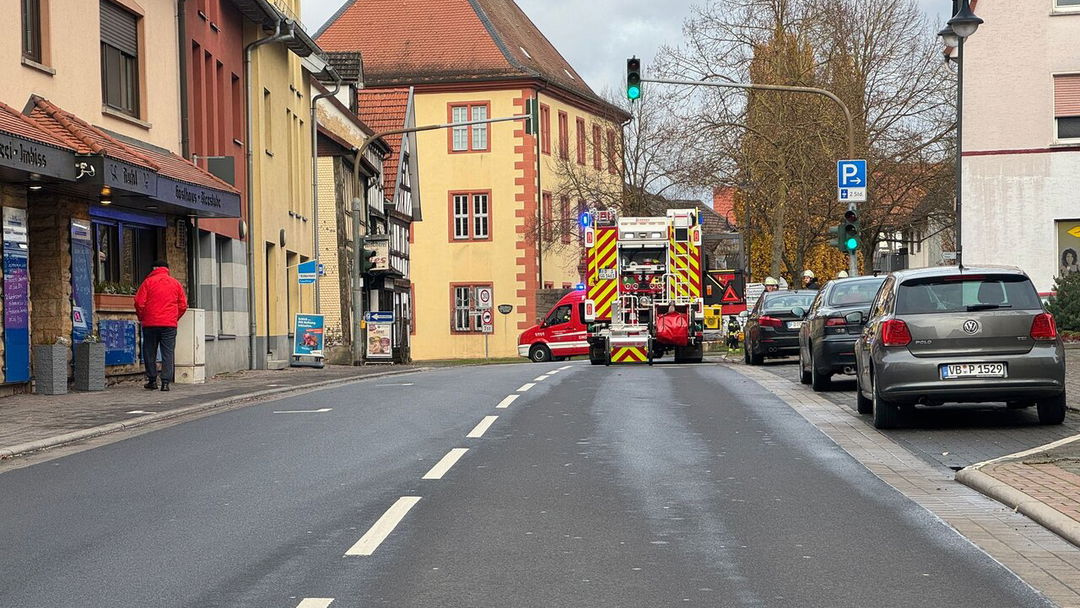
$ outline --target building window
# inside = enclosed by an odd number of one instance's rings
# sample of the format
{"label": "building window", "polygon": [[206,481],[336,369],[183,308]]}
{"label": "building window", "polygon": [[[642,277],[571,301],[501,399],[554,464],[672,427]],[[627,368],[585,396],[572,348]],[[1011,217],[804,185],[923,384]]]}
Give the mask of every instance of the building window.
{"label": "building window", "polygon": [[22,18],[22,56],[38,63],[42,63],[42,41],[41,28],[42,24],[41,13],[41,0],[21,0]]}
{"label": "building window", "polygon": [[577,118],[576,123],[577,163],[581,165],[586,165],[586,147],[587,139],[586,135],[585,122],[583,118]]}
{"label": "building window", "polygon": [[1080,11],[1080,0],[1055,0],[1055,8],[1059,10],[1066,11]]}
{"label": "building window", "polygon": [[482,328],[477,301],[476,293],[479,288],[490,287],[490,284],[464,285],[460,284],[452,284],[452,332],[457,333],[464,333],[481,332]]}
{"label": "building window", "polygon": [[598,125],[594,125],[592,129],[593,137],[594,154],[593,155],[593,168],[597,170],[602,170],[602,156],[603,152],[602,131],[601,127]]}
{"label": "building window", "polygon": [[[488,151],[488,125],[483,123],[478,125],[466,125],[452,128],[450,134],[450,144],[452,152],[481,152]],[[450,121],[455,123],[489,119],[489,102],[471,104],[453,104],[449,106],[449,115]]]}
{"label": "building window", "polygon": [[106,105],[121,112],[137,117],[139,113],[138,19],[136,15],[106,0],[102,0],[100,5],[101,15],[101,61],[103,100]]}
{"label": "building window", "polygon": [[612,129],[608,129],[607,134],[607,140],[608,169],[609,173],[614,174],[618,173],[617,160],[617,152],[615,135],[615,131]]}
{"label": "building window", "polygon": [[563,195],[560,199],[559,215],[561,220],[560,224],[561,242],[568,245],[571,241],[571,233],[573,220],[570,216],[570,208],[569,197]]}
{"label": "building window", "polygon": [[[1056,140],[1071,140],[1080,139],[1080,74],[1054,75],[1054,99],[1056,127]],[[1080,0],[1077,0],[1077,6],[1080,7]]]}
{"label": "building window", "polygon": [[233,131],[232,136],[234,142],[242,142],[245,138],[245,127],[243,119],[243,99],[240,78],[235,74],[231,74],[231,122]]}
{"label": "building window", "polygon": [[490,192],[451,193],[451,232],[452,240],[488,240],[490,236]]}
{"label": "building window", "polygon": [[541,147],[542,153],[550,155],[551,153],[550,110],[549,106],[541,105],[540,110]]}
{"label": "building window", "polygon": [[563,160],[568,159],[568,148],[569,144],[568,139],[568,118],[565,112],[560,111],[558,114],[559,155]]}
{"label": "building window", "polygon": [[112,291],[120,293],[138,286],[152,270],[152,265],[163,249],[163,228],[120,222],[95,220],[92,225],[94,242],[95,272],[95,291],[102,292]]}
{"label": "building window", "polygon": [[549,192],[542,193],[542,239],[551,241],[554,229],[553,204],[552,194]]}

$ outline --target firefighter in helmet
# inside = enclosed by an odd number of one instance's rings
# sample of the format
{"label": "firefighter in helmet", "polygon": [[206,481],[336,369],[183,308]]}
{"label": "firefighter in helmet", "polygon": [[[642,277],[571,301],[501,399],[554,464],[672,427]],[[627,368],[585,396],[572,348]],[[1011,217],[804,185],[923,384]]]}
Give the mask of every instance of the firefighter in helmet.
{"label": "firefighter in helmet", "polygon": [[764,288],[766,292],[778,291],[779,287],[779,283],[777,279],[771,276],[766,276],[764,283]]}

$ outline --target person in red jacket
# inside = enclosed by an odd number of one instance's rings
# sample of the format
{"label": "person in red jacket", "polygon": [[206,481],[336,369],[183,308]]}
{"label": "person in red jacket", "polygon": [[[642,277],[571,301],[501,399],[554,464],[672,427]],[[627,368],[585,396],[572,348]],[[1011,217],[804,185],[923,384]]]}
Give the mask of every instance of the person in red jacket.
{"label": "person in red jacket", "polygon": [[142,326],[142,355],[148,381],[144,387],[149,390],[157,390],[158,384],[157,353],[160,347],[162,363],[160,389],[169,392],[169,384],[174,381],[174,355],[178,322],[187,309],[187,299],[182,285],[170,275],[167,261],[158,260],[153,263],[153,268],[136,292],[135,299],[136,314]]}

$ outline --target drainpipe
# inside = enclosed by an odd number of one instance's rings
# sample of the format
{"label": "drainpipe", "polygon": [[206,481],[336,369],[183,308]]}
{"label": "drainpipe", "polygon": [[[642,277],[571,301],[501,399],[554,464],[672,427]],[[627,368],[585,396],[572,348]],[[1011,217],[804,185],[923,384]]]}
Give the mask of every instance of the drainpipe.
{"label": "drainpipe", "polygon": [[249,338],[249,369],[256,369],[257,365],[256,341],[257,335],[257,319],[255,289],[254,207],[253,202],[254,181],[253,176],[253,134],[254,128],[252,114],[252,88],[251,63],[253,51],[263,45],[290,40],[295,37],[294,24],[281,20],[276,24],[274,34],[254,41],[245,46],[244,55],[244,62],[246,97],[246,175],[248,234],[247,262],[248,270]]}
{"label": "drainpipe", "polygon": [[178,0],[177,8],[179,50],[179,63],[180,79],[179,83],[180,105],[181,139],[181,150],[183,158],[189,158],[190,150],[190,138],[189,134],[190,124],[188,92],[188,60],[190,49],[187,38],[186,17],[186,0]]}
{"label": "drainpipe", "polygon": [[311,103],[311,118],[310,122],[312,130],[312,189],[314,236],[314,255],[317,265],[314,286],[314,308],[315,314],[320,314],[320,274],[318,270],[320,263],[320,239],[318,185],[318,179],[317,175],[318,165],[317,140],[318,135],[317,102],[321,99],[336,96],[341,87],[342,81],[340,76],[335,80],[333,90],[327,93],[321,93],[313,97]]}

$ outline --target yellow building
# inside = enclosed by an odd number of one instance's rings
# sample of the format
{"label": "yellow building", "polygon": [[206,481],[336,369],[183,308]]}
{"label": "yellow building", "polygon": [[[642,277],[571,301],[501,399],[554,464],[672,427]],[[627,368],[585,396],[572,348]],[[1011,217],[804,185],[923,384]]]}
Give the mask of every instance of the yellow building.
{"label": "yellow building", "polygon": [[312,286],[299,286],[297,279],[297,265],[314,258],[315,212],[312,189],[312,98],[309,74],[323,70],[325,63],[318,48],[295,19],[300,9],[299,0],[274,0],[270,17],[278,22],[251,26],[245,36],[248,67],[249,164],[251,217],[249,235],[252,287],[251,301],[254,312],[253,364],[255,368],[282,367],[288,364],[292,350],[290,339],[294,315],[299,312],[314,313],[314,291]]}
{"label": "yellow building", "polygon": [[[515,355],[518,333],[536,322],[537,292],[545,287],[570,287],[580,282],[581,249],[575,234],[556,229],[543,240],[543,225],[575,223],[578,209],[590,201],[561,200],[559,152],[584,168],[595,166],[594,132],[599,129],[601,169],[596,172],[618,189],[621,180],[608,172],[607,154],[621,142],[619,124],[629,117],[598,97],[514,3],[501,0],[465,0],[418,2],[406,13],[395,0],[371,0],[346,4],[317,35],[321,47],[334,51],[360,50],[364,55],[366,88],[414,86],[416,123],[420,125],[523,115],[526,100],[538,96],[544,109],[545,137],[528,136],[521,121],[423,132],[417,138],[418,165],[427,201],[423,223],[413,224],[411,262],[415,331],[412,348],[414,360]],[[484,310],[477,293],[489,287],[493,295],[490,332],[484,332]],[[612,169],[619,174],[621,153],[615,152]],[[503,316],[495,308],[510,304],[511,312]],[[437,50],[426,51],[434,41],[442,41]],[[430,10],[430,19],[417,13]]]}

